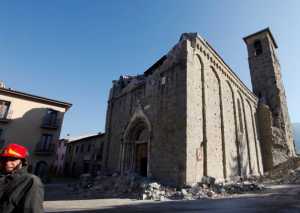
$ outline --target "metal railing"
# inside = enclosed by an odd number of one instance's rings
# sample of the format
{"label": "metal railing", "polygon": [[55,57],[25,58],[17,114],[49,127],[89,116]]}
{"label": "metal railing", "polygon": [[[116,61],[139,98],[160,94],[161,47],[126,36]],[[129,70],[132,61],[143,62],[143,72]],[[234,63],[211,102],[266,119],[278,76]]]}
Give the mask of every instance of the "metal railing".
{"label": "metal railing", "polygon": [[56,129],[60,127],[61,120],[57,118],[53,118],[50,116],[45,116],[42,122],[42,123],[41,127],[43,128],[47,128]]}
{"label": "metal railing", "polygon": [[55,149],[55,145],[52,141],[52,143],[47,144],[44,142],[41,141],[37,143],[34,151],[35,151],[36,154],[50,154],[54,153]]}

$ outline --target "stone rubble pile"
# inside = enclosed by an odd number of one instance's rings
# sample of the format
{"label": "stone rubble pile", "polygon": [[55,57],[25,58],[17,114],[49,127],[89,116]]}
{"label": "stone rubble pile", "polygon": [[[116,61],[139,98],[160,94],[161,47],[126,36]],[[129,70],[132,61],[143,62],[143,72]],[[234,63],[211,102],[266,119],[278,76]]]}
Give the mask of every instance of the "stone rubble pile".
{"label": "stone rubble pile", "polygon": [[289,170],[288,174],[282,177],[279,183],[282,184],[300,184],[300,167],[294,170]]}
{"label": "stone rubble pile", "polygon": [[265,173],[263,180],[265,183],[280,184],[300,184],[300,157],[295,157],[297,158],[291,158],[285,162],[282,163],[275,167],[272,171]]}
{"label": "stone rubble pile", "polygon": [[110,176],[106,175],[100,175],[94,178],[92,178],[88,173],[81,176],[79,184],[73,187],[74,191],[81,193],[87,196],[108,197],[125,197],[137,199],[162,201],[169,200],[193,200],[207,198],[217,198],[229,196],[233,194],[237,194],[249,192],[255,192],[263,190],[264,186],[258,183],[256,179],[254,178],[247,180],[239,180],[232,182],[220,183],[216,183],[214,177],[203,177],[202,181],[192,186],[186,186],[181,188],[164,185],[154,181],[153,179],[142,177],[135,174],[119,175],[116,173]]}
{"label": "stone rubble pile", "polygon": [[219,198],[228,196],[234,194],[238,194],[248,192],[260,191],[264,189],[264,185],[255,183],[254,182],[244,181],[245,182],[228,183],[224,184],[224,183],[209,185],[202,183],[198,183],[192,186],[185,187],[178,190],[176,188],[166,187],[162,186],[157,183],[151,183],[145,187],[141,199],[146,200],[157,200],[161,201],[166,200],[194,200],[206,198]]}

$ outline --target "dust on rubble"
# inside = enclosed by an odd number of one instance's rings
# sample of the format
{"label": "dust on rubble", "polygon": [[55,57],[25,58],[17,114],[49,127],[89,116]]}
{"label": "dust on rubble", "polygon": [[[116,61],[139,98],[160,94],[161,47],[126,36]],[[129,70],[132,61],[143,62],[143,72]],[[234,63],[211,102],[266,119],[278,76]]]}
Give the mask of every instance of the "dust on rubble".
{"label": "dust on rubble", "polygon": [[185,200],[210,199],[232,197],[232,195],[250,193],[257,193],[264,192],[265,188],[265,184],[300,184],[300,158],[296,158],[292,158],[277,166],[272,171],[265,173],[262,177],[255,176],[241,177],[237,177],[233,180],[229,181],[217,182],[214,177],[204,176],[200,182],[190,186],[175,187],[170,184],[163,184],[158,182],[154,179],[140,176],[134,173],[127,173],[123,175],[116,173],[110,175],[104,174],[100,174],[93,178],[90,174],[82,174],[79,182],[70,186],[72,191],[85,197],[112,198],[128,198],[144,200],[155,200],[159,201],[174,200]]}
{"label": "dust on rubble", "polygon": [[264,183],[273,184],[300,184],[300,157],[293,157],[282,163],[273,168],[271,171],[265,173],[262,177],[260,181],[263,181]]}
{"label": "dust on rubble", "polygon": [[233,194],[239,194],[249,192],[258,192],[264,190],[264,185],[258,182],[256,177],[249,177],[245,179],[240,178],[236,181],[224,182],[216,182],[214,177],[203,176],[202,181],[191,186],[176,187],[166,184],[162,184],[155,181],[154,179],[142,177],[134,173],[129,173],[125,175],[119,175],[117,172],[112,175],[99,175],[93,178],[88,174],[81,175],[80,182],[71,186],[74,193],[83,195],[85,197],[120,198],[124,197],[143,200],[155,200],[159,201],[174,200],[193,200],[206,198],[209,199],[227,197]]}

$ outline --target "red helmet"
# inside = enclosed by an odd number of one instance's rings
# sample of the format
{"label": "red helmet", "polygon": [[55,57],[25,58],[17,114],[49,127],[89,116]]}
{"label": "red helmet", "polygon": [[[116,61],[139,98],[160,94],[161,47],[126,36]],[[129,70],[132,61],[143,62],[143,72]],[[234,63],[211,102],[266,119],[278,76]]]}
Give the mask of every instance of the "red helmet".
{"label": "red helmet", "polygon": [[17,158],[24,159],[28,157],[28,152],[27,148],[18,144],[10,144],[8,145],[2,149],[0,153],[0,157],[12,157]]}

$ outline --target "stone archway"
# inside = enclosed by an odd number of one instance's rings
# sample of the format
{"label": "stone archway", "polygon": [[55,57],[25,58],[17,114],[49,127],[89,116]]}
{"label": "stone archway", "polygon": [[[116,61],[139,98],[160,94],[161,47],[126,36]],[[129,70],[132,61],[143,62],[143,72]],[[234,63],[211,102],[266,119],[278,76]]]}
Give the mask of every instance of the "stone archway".
{"label": "stone archway", "polygon": [[143,176],[147,176],[147,172],[148,168],[147,169],[148,161],[148,133],[147,129],[143,129],[140,133],[139,132],[135,141],[134,140],[135,146],[135,166],[134,171],[139,174]]}
{"label": "stone archway", "polygon": [[130,122],[126,129],[122,141],[121,146],[120,169],[122,175],[126,172],[134,172],[142,176],[149,176],[150,150],[150,134],[151,130],[149,122],[147,118],[143,115],[139,114],[138,116],[133,116],[133,118]]}

